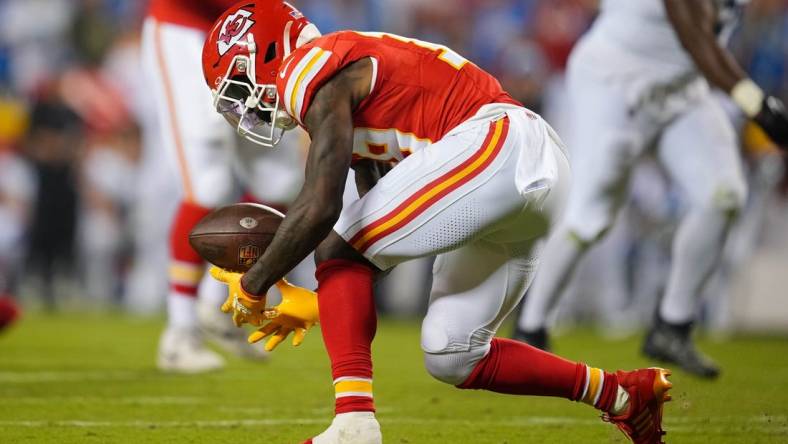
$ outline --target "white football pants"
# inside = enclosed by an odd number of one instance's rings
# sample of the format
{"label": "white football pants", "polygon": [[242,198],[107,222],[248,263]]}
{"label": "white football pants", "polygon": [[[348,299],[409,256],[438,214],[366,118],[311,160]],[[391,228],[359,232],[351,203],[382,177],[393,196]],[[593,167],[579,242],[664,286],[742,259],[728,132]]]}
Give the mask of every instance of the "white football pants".
{"label": "white football pants", "polygon": [[382,269],[416,258],[436,255],[429,309],[422,326],[422,343],[427,369],[438,379],[454,384],[463,382],[476,364],[488,352],[491,339],[506,315],[516,306],[530,282],[538,262],[537,241],[544,236],[562,208],[570,176],[569,166],[560,141],[551,128],[539,117],[521,108],[511,108],[490,118],[466,122],[441,140],[407,157],[378,182],[369,193],[343,211],[335,230],[368,259]]}

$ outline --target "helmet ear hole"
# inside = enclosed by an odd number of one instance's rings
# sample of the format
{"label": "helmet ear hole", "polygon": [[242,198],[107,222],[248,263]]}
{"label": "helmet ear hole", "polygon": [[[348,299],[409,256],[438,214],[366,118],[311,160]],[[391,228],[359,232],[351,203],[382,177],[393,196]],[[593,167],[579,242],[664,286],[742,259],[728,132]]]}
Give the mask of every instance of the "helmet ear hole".
{"label": "helmet ear hole", "polygon": [[274,41],[270,42],[267,48],[264,59],[264,63],[268,63],[276,57],[276,43],[277,42]]}

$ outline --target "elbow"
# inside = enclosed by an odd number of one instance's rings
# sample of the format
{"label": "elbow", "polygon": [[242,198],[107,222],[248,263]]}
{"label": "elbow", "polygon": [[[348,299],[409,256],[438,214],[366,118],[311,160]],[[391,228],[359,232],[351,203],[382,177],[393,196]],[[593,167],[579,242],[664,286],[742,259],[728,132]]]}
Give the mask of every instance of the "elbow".
{"label": "elbow", "polygon": [[339,218],[341,214],[343,206],[343,203],[341,199],[337,201],[333,201],[326,205],[325,211],[325,215],[326,223],[330,224],[331,228]]}
{"label": "elbow", "polygon": [[322,217],[324,222],[332,227],[339,218],[343,208],[344,187],[345,183],[344,178],[341,183],[334,186],[327,186],[324,193],[318,198],[320,204],[318,205],[321,209]]}
{"label": "elbow", "polygon": [[341,198],[337,201],[326,199],[318,204],[312,206],[311,211],[312,215],[311,219],[316,221],[316,225],[320,231],[324,231],[329,232],[339,218],[343,207]]}

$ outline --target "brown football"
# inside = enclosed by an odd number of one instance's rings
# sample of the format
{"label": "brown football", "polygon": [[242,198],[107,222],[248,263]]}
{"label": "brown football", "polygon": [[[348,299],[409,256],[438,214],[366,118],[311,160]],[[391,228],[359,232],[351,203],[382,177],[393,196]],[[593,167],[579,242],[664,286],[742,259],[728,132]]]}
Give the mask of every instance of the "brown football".
{"label": "brown football", "polygon": [[225,269],[238,272],[245,272],[252,266],[269,245],[284,215],[276,210],[263,205],[248,203],[240,203],[219,208],[202,218],[192,230],[189,236],[189,243],[201,257],[212,264]]}

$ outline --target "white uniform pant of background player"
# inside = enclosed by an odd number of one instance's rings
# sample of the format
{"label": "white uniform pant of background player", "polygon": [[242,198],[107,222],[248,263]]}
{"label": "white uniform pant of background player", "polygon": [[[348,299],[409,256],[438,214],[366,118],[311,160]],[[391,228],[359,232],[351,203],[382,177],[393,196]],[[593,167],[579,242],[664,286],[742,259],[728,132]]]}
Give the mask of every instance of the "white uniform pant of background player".
{"label": "white uniform pant of background player", "polygon": [[439,380],[458,385],[466,379],[477,362],[484,357],[495,332],[505,317],[519,301],[530,282],[538,262],[537,241],[548,232],[549,226],[562,207],[570,175],[568,163],[558,138],[543,120],[521,108],[510,108],[505,115],[499,110],[465,123],[439,141],[405,159],[383,178],[367,195],[344,210],[335,230],[352,244],[358,231],[389,215],[405,201],[418,193],[434,189],[461,164],[490,146],[489,134],[499,125],[503,128],[499,141],[500,150],[488,165],[479,167],[475,176],[436,201],[408,223],[359,251],[383,270],[415,258],[436,255],[429,309],[422,326],[422,346],[428,371]]}
{"label": "white uniform pant of background player", "polygon": [[563,285],[587,246],[599,239],[612,224],[616,212],[624,200],[630,172],[642,154],[653,145],[659,161],[687,197],[688,207],[674,239],[672,269],[660,311],[662,318],[670,322],[681,323],[694,319],[698,295],[720,254],[731,216],[744,202],[746,189],[733,128],[717,101],[713,98],[705,81],[691,74],[671,79],[656,79],[646,58],[633,61],[633,54],[612,48],[599,38],[591,37],[580,43],[571,57],[569,67],[569,91],[573,106],[570,142],[574,179],[565,215],[545,246],[544,266],[528,296],[519,326],[528,332],[544,327],[546,318],[557,302]]}
{"label": "white uniform pant of background player", "polygon": [[[205,35],[199,30],[149,19],[144,22],[142,48],[143,64],[151,86],[150,92],[155,98],[162,131],[160,161],[169,163],[169,172],[180,177],[182,198],[206,208],[213,208],[235,202],[240,196],[240,185],[266,203],[288,204],[295,195],[302,180],[303,172],[298,130],[290,132],[276,150],[264,149],[244,141],[236,136],[232,128],[213,108],[211,93],[202,76],[201,56]],[[200,295],[210,298],[209,305],[219,305],[226,297],[223,285],[206,276],[200,286]],[[306,271],[307,283],[298,278],[293,280],[306,286],[313,282],[312,271]],[[167,244],[166,237],[161,243]]]}

